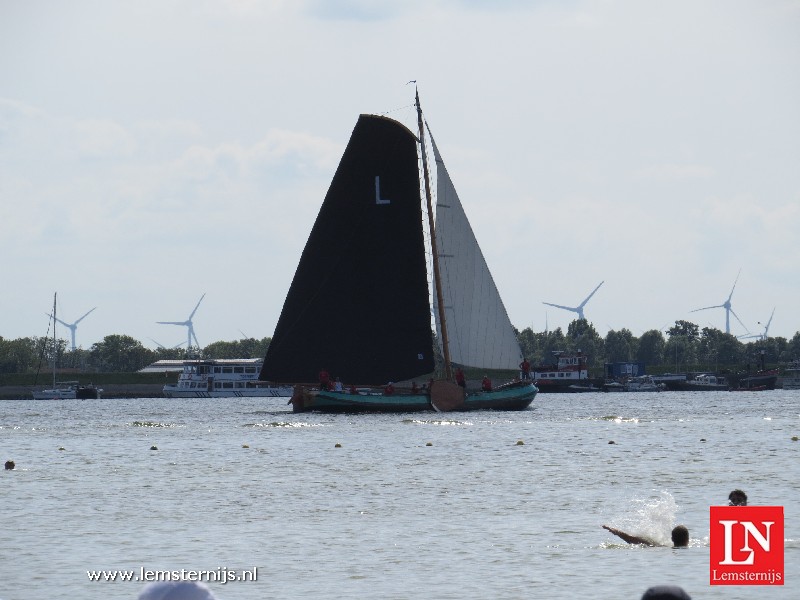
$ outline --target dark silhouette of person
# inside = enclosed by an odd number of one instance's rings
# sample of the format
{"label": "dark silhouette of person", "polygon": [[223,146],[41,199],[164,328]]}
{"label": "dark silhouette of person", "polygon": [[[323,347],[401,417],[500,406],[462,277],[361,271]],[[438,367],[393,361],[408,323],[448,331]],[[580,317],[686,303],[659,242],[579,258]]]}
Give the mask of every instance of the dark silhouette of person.
{"label": "dark silhouette of person", "polygon": [[[650,546],[655,546],[660,545],[648,539],[632,535],[615,528],[603,524],[602,527],[630,544],[640,544]],[[682,525],[678,525],[671,531],[671,539],[675,548],[682,547],[687,547],[689,543],[689,533],[687,528]]]}
{"label": "dark silhouette of person", "polygon": [[747,496],[745,492],[739,489],[734,489],[736,490],[731,491],[728,498],[729,500],[729,506],[747,506]]}
{"label": "dark silhouette of person", "polygon": [[651,587],[642,595],[641,600],[691,600],[691,597],[681,587],[673,585],[660,585]]}

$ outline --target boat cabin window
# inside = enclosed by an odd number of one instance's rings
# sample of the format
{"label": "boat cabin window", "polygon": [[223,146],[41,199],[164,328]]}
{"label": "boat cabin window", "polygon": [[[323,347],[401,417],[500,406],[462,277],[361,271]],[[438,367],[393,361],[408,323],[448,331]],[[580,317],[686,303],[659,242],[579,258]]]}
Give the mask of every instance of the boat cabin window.
{"label": "boat cabin window", "polygon": [[233,382],[227,381],[225,383],[224,381],[222,387],[226,389],[232,389],[233,387]]}
{"label": "boat cabin window", "polygon": [[219,366],[214,366],[213,369],[214,369],[214,373],[220,373],[222,372],[222,368]]}
{"label": "boat cabin window", "polygon": [[240,374],[244,373],[244,367],[240,366],[235,366],[233,372],[236,373]]}
{"label": "boat cabin window", "polygon": [[222,369],[222,373],[232,373],[233,371],[233,367],[229,366],[224,366]]}
{"label": "boat cabin window", "polygon": [[245,373],[251,374],[255,374],[256,372],[256,368],[253,366],[249,366],[245,367]]}

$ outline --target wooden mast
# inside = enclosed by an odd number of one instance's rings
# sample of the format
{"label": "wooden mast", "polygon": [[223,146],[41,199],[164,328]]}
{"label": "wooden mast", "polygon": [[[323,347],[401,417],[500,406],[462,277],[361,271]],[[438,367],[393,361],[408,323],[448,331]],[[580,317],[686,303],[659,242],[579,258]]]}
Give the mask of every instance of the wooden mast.
{"label": "wooden mast", "polygon": [[445,313],[444,301],[442,293],[439,260],[435,232],[432,199],[430,185],[430,179],[425,148],[423,118],[419,99],[418,90],[416,90],[416,105],[418,120],[418,124],[424,180],[432,254],[433,272],[436,290],[437,304],[442,341],[443,356],[445,369],[445,378],[452,381],[452,373]]}

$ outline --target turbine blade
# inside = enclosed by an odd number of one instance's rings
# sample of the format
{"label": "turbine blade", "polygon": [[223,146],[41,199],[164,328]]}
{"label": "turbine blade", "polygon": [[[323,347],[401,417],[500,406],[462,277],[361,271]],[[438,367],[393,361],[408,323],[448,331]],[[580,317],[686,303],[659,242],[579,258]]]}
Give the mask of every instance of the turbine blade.
{"label": "turbine blade", "polygon": [[769,319],[765,329],[765,335],[769,328],[772,320],[774,316],[775,309],[774,307],[771,315]]}
{"label": "turbine blade", "polygon": [[187,323],[185,322],[155,322],[158,324],[170,324],[174,325],[187,326]]}
{"label": "turbine blade", "polygon": [[730,308],[730,313],[732,313],[737,320],[745,329],[748,333],[750,333],[749,330],[744,324],[735,312],[731,309]]}
{"label": "turbine blade", "polygon": [[76,325],[87,316],[97,308],[96,306],[89,311],[77,320],[76,320],[74,324]]}
{"label": "turbine blade", "polygon": [[698,312],[698,311],[710,309],[715,308],[724,308],[724,305],[713,305],[715,306],[711,306],[695,309],[689,312]]}
{"label": "turbine blade", "polygon": [[604,282],[605,281],[601,281],[601,282],[586,298],[579,306],[579,308],[585,306],[585,305],[589,300],[603,284]]}
{"label": "turbine blade", "polygon": [[194,309],[191,313],[188,320],[191,320],[197,310],[205,295],[205,292],[201,297]]}
{"label": "turbine blade", "polygon": [[543,302],[543,304],[566,310],[573,312],[578,312],[578,308],[576,307],[569,307],[550,303],[546,302]]}
{"label": "turbine blade", "polygon": [[741,268],[740,268],[735,281],[733,287],[729,296],[727,302],[730,302],[731,299],[740,275],[741,273]]}

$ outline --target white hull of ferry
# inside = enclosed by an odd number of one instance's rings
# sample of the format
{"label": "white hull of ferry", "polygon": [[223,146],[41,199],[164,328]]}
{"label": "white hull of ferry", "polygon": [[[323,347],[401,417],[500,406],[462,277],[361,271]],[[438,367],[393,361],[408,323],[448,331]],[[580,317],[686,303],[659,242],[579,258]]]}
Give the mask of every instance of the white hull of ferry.
{"label": "white hull of ferry", "polygon": [[239,397],[291,397],[293,392],[293,388],[289,386],[285,386],[254,388],[230,389],[214,390],[210,391],[197,389],[183,389],[173,386],[164,386],[163,394],[169,398],[216,398]]}

